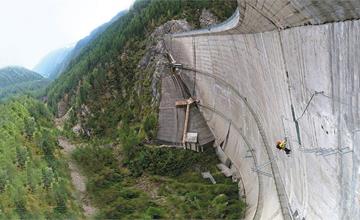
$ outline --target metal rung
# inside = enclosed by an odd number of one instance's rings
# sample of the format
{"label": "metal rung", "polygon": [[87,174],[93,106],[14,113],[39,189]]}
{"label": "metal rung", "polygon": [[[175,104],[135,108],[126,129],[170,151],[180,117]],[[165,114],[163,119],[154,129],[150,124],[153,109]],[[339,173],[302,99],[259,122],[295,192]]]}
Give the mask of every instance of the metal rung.
{"label": "metal rung", "polygon": [[352,150],[344,151],[340,149],[335,152],[328,153],[323,155],[323,156],[327,156],[339,153],[339,154],[343,155],[354,151]]}
{"label": "metal rung", "polygon": [[321,148],[315,153],[318,155],[320,155],[330,153],[337,151],[337,149],[329,148],[330,149],[325,148]]}
{"label": "metal rung", "polygon": [[330,149],[329,147],[329,149],[325,148],[319,148],[317,151],[318,154],[319,152],[322,153],[330,152],[334,151],[334,149]]}
{"label": "metal rung", "polygon": [[340,148],[339,151],[340,152],[350,149],[350,147],[342,147],[344,148]]}
{"label": "metal rung", "polygon": [[338,149],[331,148],[329,149],[325,149],[321,152],[331,152],[338,151]]}
{"label": "metal rung", "polygon": [[330,153],[334,153],[332,152],[326,152],[318,151],[320,152],[316,152],[315,155],[319,156]]}
{"label": "metal rung", "polygon": [[323,155],[335,153],[338,153],[338,150],[337,150],[331,149],[333,150],[325,150],[317,152],[316,151],[316,155]]}
{"label": "metal rung", "polygon": [[300,152],[301,151],[305,153],[314,153],[318,156],[322,155],[323,156],[329,156],[338,153],[343,154],[348,153],[353,151],[351,150],[347,150],[351,148],[349,147],[344,147],[339,149],[335,148],[316,148],[310,149],[300,148]]}
{"label": "metal rung", "polygon": [[328,156],[333,155],[339,153],[338,151],[334,151],[336,152],[332,152],[325,154],[321,155],[323,156]]}
{"label": "metal rung", "polygon": [[301,151],[305,153],[313,153],[319,150],[317,148],[313,149],[310,149],[300,148],[300,152]]}
{"label": "metal rung", "polygon": [[341,152],[339,153],[342,155],[349,153],[354,151],[352,150],[347,150],[349,151]]}
{"label": "metal rung", "polygon": [[320,152],[316,152],[315,154],[316,156],[320,156],[324,154]]}
{"label": "metal rung", "polygon": [[247,155],[249,156],[245,156],[245,158],[252,158],[254,156],[251,155]]}
{"label": "metal rung", "polygon": [[252,167],[252,171],[255,172],[256,172],[263,175],[270,177],[272,177],[272,174],[270,173],[265,172],[257,169],[253,169]]}
{"label": "metal rung", "polygon": [[256,166],[255,170],[256,169],[260,169],[266,166],[267,166],[277,159],[276,157],[271,160],[263,164]]}

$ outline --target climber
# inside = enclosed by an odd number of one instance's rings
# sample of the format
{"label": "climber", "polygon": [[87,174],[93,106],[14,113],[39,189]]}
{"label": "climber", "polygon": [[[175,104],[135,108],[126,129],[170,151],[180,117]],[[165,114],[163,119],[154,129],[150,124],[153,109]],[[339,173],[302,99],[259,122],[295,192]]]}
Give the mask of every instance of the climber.
{"label": "climber", "polygon": [[285,137],[285,140],[280,141],[279,139],[276,143],[276,148],[280,150],[284,150],[287,155],[291,153],[290,152],[291,150],[287,148],[286,147],[287,141]]}

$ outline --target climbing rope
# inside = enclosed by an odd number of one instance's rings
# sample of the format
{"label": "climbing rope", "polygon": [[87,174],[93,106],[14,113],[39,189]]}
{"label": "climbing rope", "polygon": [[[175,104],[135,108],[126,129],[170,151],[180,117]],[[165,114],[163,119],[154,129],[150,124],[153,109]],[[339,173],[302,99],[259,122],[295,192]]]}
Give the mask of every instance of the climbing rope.
{"label": "climbing rope", "polygon": [[299,121],[303,116],[307,110],[311,102],[315,96],[320,94],[324,94],[324,91],[318,92],[319,91],[315,91],[312,95],[305,108],[300,117],[297,118],[296,121]]}

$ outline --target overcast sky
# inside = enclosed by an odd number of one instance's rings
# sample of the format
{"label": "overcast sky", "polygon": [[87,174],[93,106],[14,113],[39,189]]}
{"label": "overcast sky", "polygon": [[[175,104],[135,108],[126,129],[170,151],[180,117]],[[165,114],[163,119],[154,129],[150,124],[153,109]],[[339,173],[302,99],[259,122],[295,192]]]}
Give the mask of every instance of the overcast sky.
{"label": "overcast sky", "polygon": [[94,29],[98,26],[108,21],[120,11],[128,8],[132,4],[134,0],[0,0],[0,68],[9,65],[17,65],[26,67],[32,69],[40,60],[44,56],[51,51],[60,48],[70,45],[86,36]]}

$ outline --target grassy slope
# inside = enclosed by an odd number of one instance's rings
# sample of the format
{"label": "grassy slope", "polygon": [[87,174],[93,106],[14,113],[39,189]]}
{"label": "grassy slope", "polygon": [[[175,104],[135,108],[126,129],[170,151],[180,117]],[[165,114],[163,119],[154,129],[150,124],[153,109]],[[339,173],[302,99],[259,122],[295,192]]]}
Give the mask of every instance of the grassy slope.
{"label": "grassy slope", "polygon": [[[216,154],[209,149],[206,153],[198,153],[179,149],[157,148],[149,146],[139,146],[131,153],[127,152],[120,146],[116,147],[118,154],[114,154],[111,148],[89,145],[76,150],[74,157],[83,168],[89,179],[88,186],[92,199],[101,211],[97,217],[101,218],[122,219],[152,219],[157,218],[174,219],[239,219],[244,217],[245,205],[239,199],[237,184],[232,183],[231,179],[224,177],[217,169],[215,165],[217,161]],[[210,181],[201,177],[200,171],[211,171],[218,184],[213,185]]]}
{"label": "grassy slope", "polygon": [[23,218],[29,219],[50,218],[66,218],[80,216],[78,208],[71,195],[71,189],[66,164],[61,158],[59,151],[57,148],[55,132],[53,128],[51,114],[43,104],[30,98],[23,97],[9,102],[5,104],[0,104],[0,194],[1,198],[0,203],[0,219]]}

